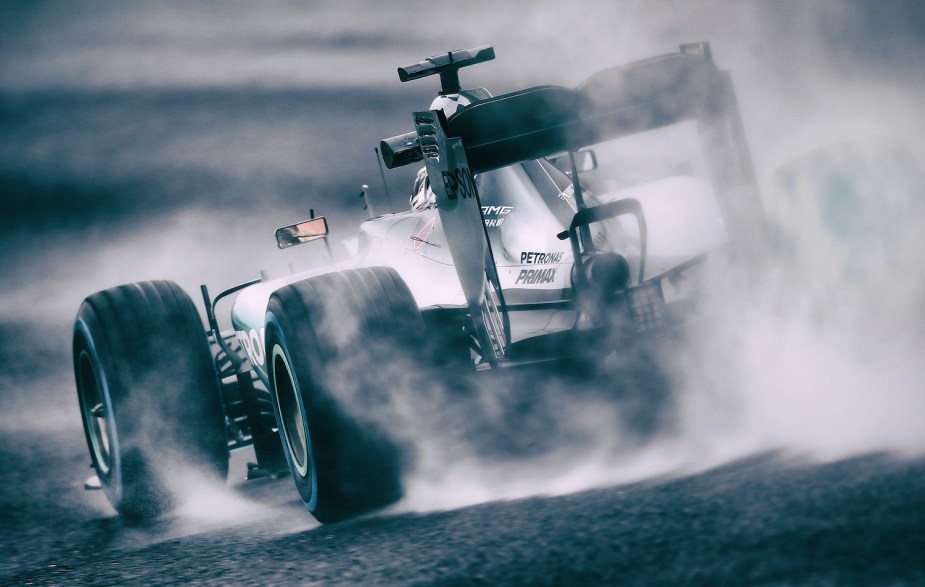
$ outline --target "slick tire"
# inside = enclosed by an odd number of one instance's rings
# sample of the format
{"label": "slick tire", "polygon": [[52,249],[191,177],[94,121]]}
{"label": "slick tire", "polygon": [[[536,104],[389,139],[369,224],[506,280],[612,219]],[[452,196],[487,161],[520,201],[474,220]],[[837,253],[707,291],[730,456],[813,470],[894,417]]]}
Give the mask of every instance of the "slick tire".
{"label": "slick tire", "polygon": [[219,384],[204,328],[194,304],[178,285],[164,280],[118,286],[87,297],[78,310],[73,335],[73,358],[80,410],[93,466],[109,501],[123,517],[141,523],[168,513],[176,505],[175,489],[182,476],[191,472],[224,481],[227,475],[229,458]]}
{"label": "slick tire", "polygon": [[267,312],[266,352],[272,399],[283,447],[295,484],[306,507],[318,521],[325,523],[342,520],[390,505],[402,496],[401,474],[409,456],[388,426],[390,391],[399,391],[404,375],[431,360],[423,345],[423,320],[410,291],[395,270],[380,267],[349,270],[307,279],[276,291],[270,299]]}

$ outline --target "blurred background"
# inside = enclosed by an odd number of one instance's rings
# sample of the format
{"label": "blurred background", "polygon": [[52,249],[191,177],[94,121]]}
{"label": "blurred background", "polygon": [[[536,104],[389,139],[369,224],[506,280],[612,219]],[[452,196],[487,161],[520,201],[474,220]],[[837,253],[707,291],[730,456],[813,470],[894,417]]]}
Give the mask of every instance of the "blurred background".
{"label": "blurred background", "polygon": [[[921,156],[925,123],[925,7],[917,0],[740,1],[598,1],[332,2],[37,1],[0,3],[0,398],[3,404],[1,431],[57,432],[47,439],[83,449],[70,364],[70,326],[81,299],[95,291],[132,280],[174,279],[196,299],[201,282],[215,292],[268,271],[272,276],[317,262],[318,248],[275,249],[274,228],[307,218],[310,210],[328,217],[336,240],[351,237],[365,216],[359,186],[368,183],[375,212],[406,209],[414,169],[387,172],[385,189],[373,149],[380,139],[412,130],[411,111],[427,107],[437,88],[433,79],[399,84],[395,68],[447,50],[492,44],[497,60],[461,71],[462,86],[484,86],[496,94],[545,83],[575,86],[598,69],[676,50],[680,43],[710,40],[717,64],[732,73],[768,210],[775,218],[802,218],[778,196],[774,171],[794,158],[832,142],[874,135],[899,142],[914,161]],[[924,402],[916,389],[923,314],[920,240],[903,240],[888,274],[878,273],[844,309],[845,316],[868,315],[874,293],[879,314],[864,324],[883,325],[873,364],[857,366],[855,347],[843,353],[847,338],[814,328],[807,338],[803,313],[783,333],[776,319],[756,320],[745,345],[715,350],[724,371],[736,373],[734,390],[755,393],[760,411],[787,425],[761,427],[763,442],[815,445],[826,433],[817,425],[833,413],[871,431],[853,449],[924,447],[910,414],[921,414]],[[897,195],[881,230],[915,236],[920,205]],[[844,382],[863,381],[857,400],[844,414],[832,405]],[[796,250],[817,249],[817,225],[788,236]],[[819,286],[818,307],[845,284],[841,273]],[[710,428],[713,421],[692,416],[687,441]],[[895,402],[869,395],[885,386],[903,390]],[[792,417],[794,400],[804,401],[809,420]],[[881,418],[865,419],[880,403],[893,406]],[[709,372],[689,382],[715,390]],[[879,435],[888,428],[902,432],[882,445]],[[834,392],[825,391],[830,374],[841,378]],[[769,405],[767,389],[787,390]],[[820,404],[806,399],[822,388]],[[697,399],[715,406],[715,395]]]}
{"label": "blurred background", "polygon": [[[808,6],[801,2],[667,2],[652,6],[645,2],[511,3],[465,2],[451,8],[409,1],[387,7],[378,3],[248,2],[5,2],[0,10],[0,181],[4,278],[0,298],[0,314],[7,320],[69,318],[84,294],[128,280],[158,277],[178,279],[188,290],[206,282],[214,289],[254,276],[259,269],[280,270],[309,254],[302,250],[276,252],[271,234],[275,227],[306,217],[309,207],[329,216],[337,235],[350,235],[364,215],[358,186],[369,184],[377,213],[389,209],[373,150],[379,139],[410,130],[410,110],[426,106],[436,90],[432,80],[400,85],[394,68],[446,50],[492,43],[498,60],[463,72],[462,82],[500,93],[539,83],[577,84],[602,67],[674,50],[682,42],[710,40],[719,65],[732,71],[758,167],[766,172],[795,152],[864,127],[920,138],[925,117],[918,107],[925,92],[925,12],[918,2],[839,0]],[[393,206],[404,208],[410,183],[407,171],[387,173]]]}

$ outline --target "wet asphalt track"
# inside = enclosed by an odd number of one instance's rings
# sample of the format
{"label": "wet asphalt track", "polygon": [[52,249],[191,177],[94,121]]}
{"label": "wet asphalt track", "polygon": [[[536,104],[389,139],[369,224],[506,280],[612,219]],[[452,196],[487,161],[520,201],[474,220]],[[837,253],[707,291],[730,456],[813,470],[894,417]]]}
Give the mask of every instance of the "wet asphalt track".
{"label": "wet asphalt track", "polygon": [[[45,410],[59,412],[73,406],[73,416],[59,416],[54,430],[27,430],[28,426],[6,426],[0,434],[0,460],[3,464],[3,481],[0,485],[0,585],[248,584],[387,585],[918,585],[925,582],[925,460],[874,454],[824,465],[797,462],[775,454],[760,455],[688,477],[652,480],[563,496],[490,503],[437,513],[388,513],[321,528],[305,513],[289,480],[240,482],[243,463],[241,452],[233,461],[232,492],[250,503],[265,503],[266,510],[242,509],[246,522],[167,520],[145,528],[126,526],[110,509],[101,493],[81,490],[89,468],[66,372],[47,377],[42,387],[57,386],[55,405],[45,402]],[[33,400],[15,395],[11,404],[25,409]]]}

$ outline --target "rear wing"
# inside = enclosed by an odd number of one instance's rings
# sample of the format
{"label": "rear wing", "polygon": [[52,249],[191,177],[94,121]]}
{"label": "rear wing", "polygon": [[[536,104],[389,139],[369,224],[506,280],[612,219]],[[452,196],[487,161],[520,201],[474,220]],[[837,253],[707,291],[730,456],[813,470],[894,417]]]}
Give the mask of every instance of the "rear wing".
{"label": "rear wing", "polygon": [[[716,117],[737,108],[728,74],[716,68],[707,42],[681,46],[681,51],[605,70],[596,74],[575,89],[558,86],[539,86],[482,100],[462,108],[446,121],[447,136],[463,140],[472,172],[476,173],[591,145],[621,136],[669,125],[686,120]],[[392,168],[422,160],[415,132],[385,140],[383,151],[387,167]],[[402,157],[387,157],[393,150],[389,144],[403,151],[415,150]]]}
{"label": "rear wing", "polygon": [[[762,229],[763,219],[753,165],[745,139],[736,98],[729,73],[716,68],[708,42],[680,45],[680,51],[600,71],[575,89],[558,86],[539,86],[482,100],[463,107],[447,119],[439,117],[447,137],[461,139],[470,172],[475,174],[524,161],[576,150],[613,139],[690,120],[696,120],[710,160],[712,174],[730,234],[736,240],[747,240]],[[392,168],[422,160],[421,141],[427,140],[414,132],[382,141],[382,155],[387,167]]]}
{"label": "rear wing", "polygon": [[750,151],[746,143],[737,101],[729,73],[716,68],[708,43],[681,45],[682,51],[600,71],[575,89],[553,86],[540,86],[480,101],[463,108],[447,120],[447,136],[461,137],[472,174],[563,152],[571,152],[613,139],[690,120],[697,121],[700,135],[709,156],[712,177],[730,236],[739,244],[749,243],[763,230],[764,220]]}
{"label": "rear wing", "polygon": [[479,101],[462,109],[447,120],[447,136],[462,138],[473,174],[522,161],[578,149],[619,137],[692,119],[711,119],[729,112],[735,101],[728,75],[716,68],[707,44],[683,46],[688,52],[665,55],[599,72],[575,89],[556,86],[540,86]]}

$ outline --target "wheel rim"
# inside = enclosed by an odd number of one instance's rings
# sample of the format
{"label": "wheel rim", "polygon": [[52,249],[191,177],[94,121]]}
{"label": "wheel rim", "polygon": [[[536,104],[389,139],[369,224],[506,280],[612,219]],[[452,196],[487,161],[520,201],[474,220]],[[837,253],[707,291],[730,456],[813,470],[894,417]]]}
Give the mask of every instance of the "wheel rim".
{"label": "wheel rim", "polygon": [[80,399],[83,417],[87,427],[93,461],[102,477],[109,477],[112,466],[111,439],[111,428],[108,419],[110,408],[91,357],[87,351],[83,349],[80,353],[78,360],[78,378]]}
{"label": "wheel rim", "polygon": [[273,377],[273,387],[280,415],[280,425],[291,462],[299,474],[303,479],[308,476],[310,461],[312,457],[304,414],[304,409],[301,397],[293,377],[287,356],[279,345],[274,345],[272,353]]}

